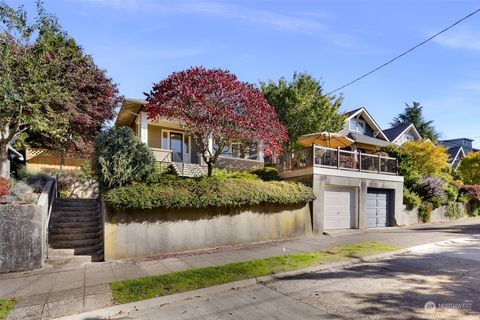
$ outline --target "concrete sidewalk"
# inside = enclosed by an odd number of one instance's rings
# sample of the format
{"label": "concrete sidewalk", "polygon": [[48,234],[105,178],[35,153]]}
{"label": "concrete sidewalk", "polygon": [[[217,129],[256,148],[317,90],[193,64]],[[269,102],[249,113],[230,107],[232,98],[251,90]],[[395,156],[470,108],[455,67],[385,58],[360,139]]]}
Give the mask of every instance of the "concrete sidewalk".
{"label": "concrete sidewalk", "polygon": [[309,251],[322,250],[351,243],[374,241],[399,246],[403,248],[480,233],[480,218],[471,218],[453,222],[432,224],[410,227],[374,229],[362,232],[358,231],[338,232],[329,236],[314,236],[284,241],[279,241],[245,246],[231,247],[166,257],[98,263],[94,263],[76,267],[46,268],[35,271],[0,275],[0,297],[23,297],[8,319],[49,319],[107,307],[113,305],[109,283],[119,280],[143,277],[149,275],[158,275],[195,268],[227,264],[229,263]]}

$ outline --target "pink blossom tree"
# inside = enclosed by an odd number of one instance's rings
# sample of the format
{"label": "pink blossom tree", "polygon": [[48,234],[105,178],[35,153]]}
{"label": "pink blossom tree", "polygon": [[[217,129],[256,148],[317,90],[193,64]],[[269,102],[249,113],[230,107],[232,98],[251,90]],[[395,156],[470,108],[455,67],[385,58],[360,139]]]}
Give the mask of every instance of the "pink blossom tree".
{"label": "pink blossom tree", "polygon": [[[212,175],[214,165],[218,158],[232,142],[255,143],[262,142],[266,156],[276,152],[280,152],[280,145],[288,138],[285,126],[280,122],[273,106],[269,105],[261,92],[252,84],[239,81],[236,76],[227,70],[215,69],[206,69],[202,67],[193,67],[187,70],[173,73],[165,79],[154,85],[151,91],[147,96],[148,103],[145,110],[150,118],[155,120],[162,118],[180,121],[187,133],[191,135],[198,147],[204,161],[208,167],[208,176]],[[216,142],[211,146],[210,144],[212,140]]]}

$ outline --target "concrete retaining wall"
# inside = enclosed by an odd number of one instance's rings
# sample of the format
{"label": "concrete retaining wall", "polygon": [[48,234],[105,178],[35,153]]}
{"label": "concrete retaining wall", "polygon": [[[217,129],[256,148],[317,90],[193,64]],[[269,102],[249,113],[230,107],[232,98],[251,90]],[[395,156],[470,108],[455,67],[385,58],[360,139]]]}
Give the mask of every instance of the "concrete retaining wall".
{"label": "concrete retaining wall", "polygon": [[[403,217],[404,225],[408,225],[417,224],[421,223],[418,216],[418,208],[416,208],[412,210],[407,210],[405,206],[404,205],[403,213]],[[447,215],[447,210],[446,206],[442,206],[432,211],[430,219],[430,222],[443,222],[451,220]],[[465,205],[460,203],[457,203],[458,206],[463,206],[465,209],[465,213],[467,209]]]}
{"label": "concrete retaining wall", "polygon": [[37,204],[13,205],[0,205],[0,272],[8,272],[29,270],[42,267],[46,258],[47,248],[48,215],[53,195],[53,181],[47,182],[46,191],[40,195]]}
{"label": "concrete retaining wall", "polygon": [[209,210],[205,209],[129,211],[116,211],[110,208],[105,208],[105,259],[118,259],[147,256],[164,253],[169,253],[224,246],[296,237],[311,233],[311,223],[310,206],[283,206],[263,205],[246,210],[226,209]]}

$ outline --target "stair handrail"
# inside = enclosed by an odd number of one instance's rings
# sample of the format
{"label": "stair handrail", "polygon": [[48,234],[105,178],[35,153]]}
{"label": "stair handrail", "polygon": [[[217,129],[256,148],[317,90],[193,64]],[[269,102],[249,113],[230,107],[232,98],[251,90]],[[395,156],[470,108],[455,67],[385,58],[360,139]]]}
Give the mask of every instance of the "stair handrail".
{"label": "stair handrail", "polygon": [[49,200],[48,211],[46,221],[44,228],[46,244],[47,252],[47,258],[48,256],[49,233],[48,231],[49,231],[51,215],[56,198],[57,200],[58,184],[58,174],[57,174],[53,177],[54,181],[52,187],[52,192],[50,197],[49,195]]}

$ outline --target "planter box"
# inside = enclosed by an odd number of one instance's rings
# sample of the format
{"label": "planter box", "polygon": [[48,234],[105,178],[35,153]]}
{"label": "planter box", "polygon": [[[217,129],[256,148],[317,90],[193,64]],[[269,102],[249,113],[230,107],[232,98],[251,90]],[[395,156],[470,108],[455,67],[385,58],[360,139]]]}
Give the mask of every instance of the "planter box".
{"label": "planter box", "polygon": [[144,210],[123,210],[117,211],[110,208],[105,208],[105,259],[121,259],[217,247],[296,237],[311,233],[311,219],[310,208],[308,204],[299,206],[264,205],[245,209],[226,209]]}
{"label": "planter box", "polygon": [[47,242],[48,220],[49,210],[53,193],[53,181],[49,181],[44,192],[39,197],[37,204],[12,204],[0,205],[0,272],[9,272],[29,270],[42,267],[47,253]]}

